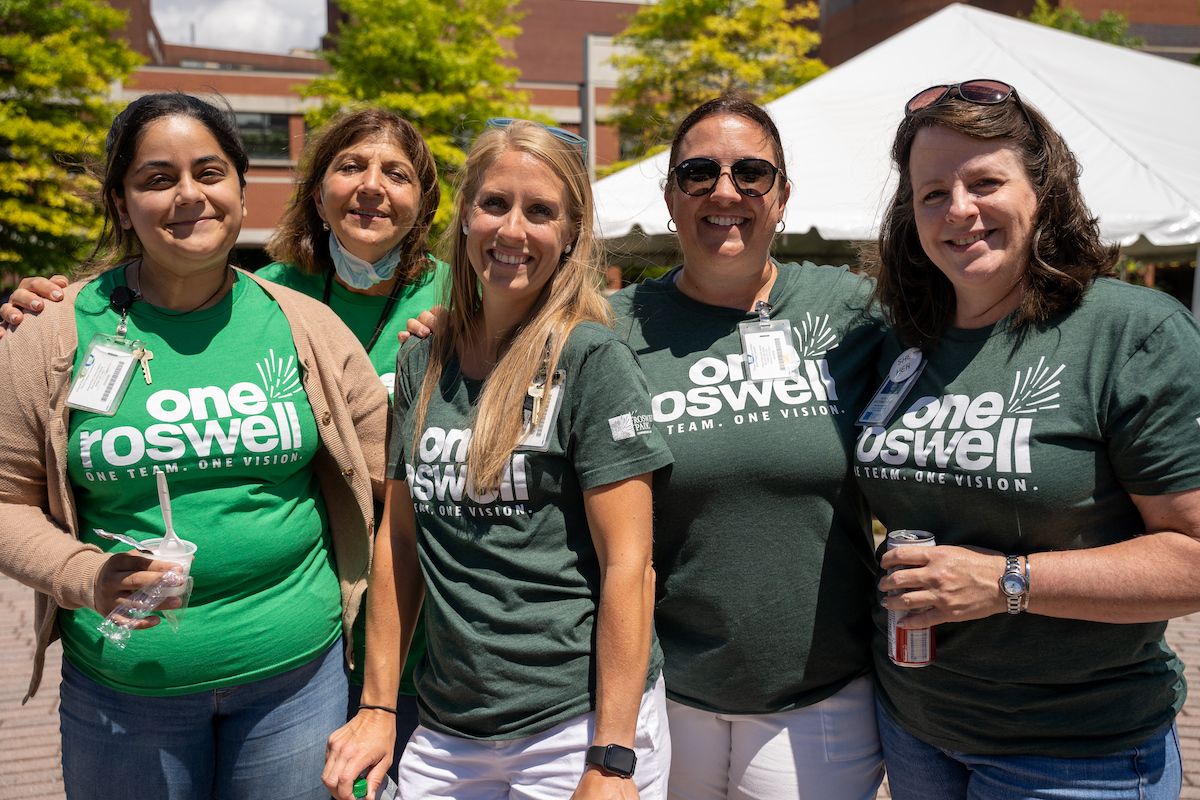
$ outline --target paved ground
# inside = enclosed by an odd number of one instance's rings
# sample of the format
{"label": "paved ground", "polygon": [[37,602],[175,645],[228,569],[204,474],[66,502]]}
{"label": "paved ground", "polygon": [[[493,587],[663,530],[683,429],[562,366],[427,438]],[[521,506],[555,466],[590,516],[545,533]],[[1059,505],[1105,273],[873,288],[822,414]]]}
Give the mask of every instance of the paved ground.
{"label": "paved ground", "polygon": [[[27,686],[32,648],[32,592],[0,575],[0,800],[21,800],[34,796],[48,800],[63,800],[59,747],[57,677],[61,661],[61,650],[56,643],[47,658],[46,679],[39,694],[25,706],[19,705]],[[1178,720],[1186,771],[1183,800],[1200,800],[1200,613],[1172,622],[1167,637],[1188,664],[1188,679],[1194,693]],[[879,798],[889,798],[886,785]]]}

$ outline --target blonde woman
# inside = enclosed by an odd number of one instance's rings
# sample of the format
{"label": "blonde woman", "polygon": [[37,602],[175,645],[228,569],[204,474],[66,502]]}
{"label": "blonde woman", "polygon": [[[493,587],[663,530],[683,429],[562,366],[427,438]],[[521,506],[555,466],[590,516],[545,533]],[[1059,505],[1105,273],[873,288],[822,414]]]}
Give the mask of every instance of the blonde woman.
{"label": "blonde woman", "polygon": [[[457,199],[450,256],[452,286],[445,332],[402,351],[397,368],[392,445],[384,517],[372,567],[364,705],[384,704],[395,695],[399,672],[419,610],[427,624],[428,652],[415,673],[422,721],[399,764],[401,797],[512,798],[663,797],[669,756],[660,652],[652,630],[651,474],[672,459],[650,422],[648,390],[631,350],[608,329],[609,311],[600,293],[590,191],[579,137],[528,122],[512,121],[484,132],[468,156]],[[330,738],[325,783],[338,798],[351,798],[353,782],[365,771],[372,794],[385,774],[393,730],[386,710],[366,709]]]}

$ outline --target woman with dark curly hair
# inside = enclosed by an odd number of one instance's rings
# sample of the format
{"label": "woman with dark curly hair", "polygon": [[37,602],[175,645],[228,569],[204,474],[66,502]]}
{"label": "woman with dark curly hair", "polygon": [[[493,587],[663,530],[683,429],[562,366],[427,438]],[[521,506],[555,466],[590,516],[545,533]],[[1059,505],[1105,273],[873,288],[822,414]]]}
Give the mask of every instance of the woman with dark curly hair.
{"label": "woman with dark curly hair", "polygon": [[[1185,700],[1183,666],[1163,639],[1167,619],[1200,610],[1200,385],[1176,377],[1197,374],[1200,332],[1192,315],[1173,298],[1111,279],[1116,250],[1103,244],[1078,187],[1079,165],[1059,133],[1009,85],[996,80],[977,80],[925,89],[909,101],[892,149],[900,180],[876,246],[867,254],[877,279],[876,295],[895,330],[882,364],[905,352],[915,378],[888,413],[864,421],[855,452],[856,475],[876,514],[888,528],[933,532],[936,547],[898,547],[883,555],[880,588],[887,595],[876,621],[895,611],[902,629],[937,627],[934,662],[920,669],[902,668],[888,658],[888,636],[875,636],[880,733],[893,798],[1178,798],[1182,770],[1173,719]],[[903,369],[889,376],[904,385]]]}

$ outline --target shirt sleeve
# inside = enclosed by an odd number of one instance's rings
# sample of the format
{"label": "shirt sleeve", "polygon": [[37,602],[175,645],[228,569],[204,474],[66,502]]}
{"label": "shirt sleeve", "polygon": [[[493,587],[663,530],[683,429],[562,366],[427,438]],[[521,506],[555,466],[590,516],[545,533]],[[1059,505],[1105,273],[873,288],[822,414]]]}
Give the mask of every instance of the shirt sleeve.
{"label": "shirt sleeve", "polygon": [[1161,323],[1140,343],[1117,374],[1108,412],[1109,455],[1115,470],[1126,491],[1134,494],[1159,495],[1200,487],[1200,379],[1200,327],[1188,310],[1180,308]]}
{"label": "shirt sleeve", "polygon": [[391,425],[387,454],[387,478],[407,481],[406,464],[406,452],[412,433],[407,419],[420,388],[424,367],[427,361],[417,349],[428,346],[418,342],[411,342],[398,350],[396,366]]}
{"label": "shirt sleeve", "polygon": [[572,405],[572,426],[568,451],[582,488],[589,489],[653,471],[672,463],[673,459],[661,435],[653,423],[648,385],[634,354],[626,344],[614,338],[597,344],[584,357],[574,377],[575,386],[571,389]]}

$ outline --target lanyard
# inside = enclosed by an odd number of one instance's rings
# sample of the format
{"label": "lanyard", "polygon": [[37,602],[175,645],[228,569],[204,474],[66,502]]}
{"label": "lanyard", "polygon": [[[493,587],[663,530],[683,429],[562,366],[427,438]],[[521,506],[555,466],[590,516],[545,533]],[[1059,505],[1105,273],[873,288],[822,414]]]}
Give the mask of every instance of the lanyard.
{"label": "lanyard", "polygon": [[[394,308],[401,290],[404,284],[397,275],[396,281],[388,296],[379,318],[373,334],[365,348],[369,354],[377,342]],[[334,276],[333,270],[327,271],[323,295],[323,303],[328,306],[330,305]]]}

